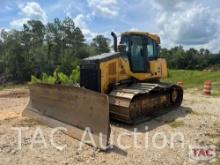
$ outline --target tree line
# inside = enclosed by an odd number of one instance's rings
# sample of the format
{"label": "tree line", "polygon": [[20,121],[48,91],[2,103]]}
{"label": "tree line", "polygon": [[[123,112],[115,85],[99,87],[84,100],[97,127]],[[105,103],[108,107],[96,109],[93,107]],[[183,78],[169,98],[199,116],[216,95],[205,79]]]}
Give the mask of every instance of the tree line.
{"label": "tree line", "polygon": [[[95,36],[90,43],[87,43],[85,37],[80,28],[75,26],[74,21],[70,18],[65,18],[63,21],[57,18],[52,22],[50,22],[45,25],[40,21],[36,20],[31,20],[24,24],[22,30],[12,30],[8,31],[2,30],[0,36],[0,84],[8,81],[17,82],[25,82],[30,81],[32,75],[39,77],[44,73],[48,75],[53,75],[55,70],[69,76],[74,73],[79,65],[80,59],[110,51],[110,40],[102,35]],[[167,59],[169,68],[174,69],[193,69],[202,70],[211,67],[220,68],[220,53],[212,53],[206,49],[197,50],[192,48],[185,51],[181,45],[170,49],[164,48],[161,49],[160,56]]]}
{"label": "tree line", "polygon": [[51,75],[56,70],[64,73],[68,75],[72,74],[72,70],[76,68],[79,64],[80,59],[105,52],[109,52],[110,50],[109,43],[110,45],[110,40],[102,35],[98,35],[92,39],[90,44],[86,43],[85,38],[80,28],[75,26],[74,21],[70,18],[66,18],[62,21],[57,18],[52,22],[50,22],[45,26],[41,21],[35,20],[31,20],[24,24],[22,30],[12,30],[8,31],[2,30],[0,37],[0,83],[7,81],[20,82],[24,82],[29,81],[32,74],[38,77],[44,73]]}
{"label": "tree line", "polygon": [[220,52],[218,53],[212,53],[208,50],[207,49],[203,49],[197,50],[193,48],[187,49],[189,50],[184,50],[182,46],[178,46],[170,49],[164,48],[162,48],[160,52],[160,56],[166,59],[168,64],[169,68],[174,69],[186,69],[195,70],[214,69],[219,69],[220,67]]}

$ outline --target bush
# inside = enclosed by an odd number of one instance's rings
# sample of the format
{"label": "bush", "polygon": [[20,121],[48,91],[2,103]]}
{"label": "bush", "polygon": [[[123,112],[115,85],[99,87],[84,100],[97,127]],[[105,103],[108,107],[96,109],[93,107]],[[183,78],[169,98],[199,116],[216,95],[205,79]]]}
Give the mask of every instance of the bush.
{"label": "bush", "polygon": [[52,74],[54,75],[48,75],[45,73],[43,73],[40,79],[39,79],[32,75],[31,80],[31,84],[41,83],[48,84],[61,84],[70,85],[76,83],[78,83],[80,78],[80,74],[79,67],[76,67],[78,68],[72,70],[72,72],[70,76],[67,75],[62,72],[59,72],[57,68],[54,73]]}

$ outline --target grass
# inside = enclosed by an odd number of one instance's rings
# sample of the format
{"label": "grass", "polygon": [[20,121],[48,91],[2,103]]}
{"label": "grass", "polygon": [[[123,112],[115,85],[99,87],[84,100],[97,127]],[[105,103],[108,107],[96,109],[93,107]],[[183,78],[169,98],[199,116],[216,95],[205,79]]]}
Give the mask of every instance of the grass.
{"label": "grass", "polygon": [[23,88],[27,86],[26,84],[17,84],[10,83],[6,84],[0,85],[0,92],[1,90],[10,89],[19,88]]}
{"label": "grass", "polygon": [[[210,72],[204,71],[186,70],[174,70],[170,69],[169,72],[168,77],[162,80],[162,81],[176,84],[178,81],[182,80],[184,83],[184,87],[185,89],[190,88],[196,88],[201,90],[202,92],[203,85],[205,80],[211,80],[212,82],[212,95],[215,96],[220,96],[220,71]],[[0,85],[0,90],[7,89],[9,89],[19,87],[23,87],[26,85],[18,85],[11,83],[10,84]]]}
{"label": "grass", "polygon": [[201,115],[201,114],[195,111],[192,111],[188,113],[190,113],[190,114],[198,116]]}
{"label": "grass", "polygon": [[176,128],[180,127],[184,125],[184,122],[182,121],[175,121],[171,123],[168,124],[173,128]]}
{"label": "grass", "polygon": [[200,113],[195,111],[191,111],[193,112],[190,112],[190,114],[198,116],[215,116],[217,115],[213,114],[206,112],[202,112]]}
{"label": "grass", "polygon": [[204,81],[209,80],[213,81],[212,82],[212,95],[217,96],[219,96],[220,94],[220,71],[210,72],[204,71],[186,70],[169,70],[168,77],[162,80],[162,81],[172,83],[176,83],[181,80],[184,82],[184,88],[197,88],[202,90],[204,82]]}

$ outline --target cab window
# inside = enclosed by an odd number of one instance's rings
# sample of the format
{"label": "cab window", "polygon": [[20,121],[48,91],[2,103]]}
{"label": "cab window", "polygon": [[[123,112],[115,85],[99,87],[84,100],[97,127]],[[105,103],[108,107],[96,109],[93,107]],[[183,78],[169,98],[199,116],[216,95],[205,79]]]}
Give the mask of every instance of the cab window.
{"label": "cab window", "polygon": [[146,72],[146,64],[147,66],[146,61],[146,56],[145,54],[143,41],[144,41],[142,36],[131,36],[130,39],[130,58],[131,68],[133,72]]}
{"label": "cab window", "polygon": [[155,42],[153,40],[149,39],[148,38],[147,50],[147,54],[148,58],[152,58],[156,56],[155,47]]}

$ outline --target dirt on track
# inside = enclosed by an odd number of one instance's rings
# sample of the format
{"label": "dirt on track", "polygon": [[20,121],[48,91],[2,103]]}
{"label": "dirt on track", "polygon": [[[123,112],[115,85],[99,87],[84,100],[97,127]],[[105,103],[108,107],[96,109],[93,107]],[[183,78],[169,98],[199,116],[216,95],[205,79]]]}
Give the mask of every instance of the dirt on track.
{"label": "dirt on track", "polygon": [[[82,150],[79,150],[80,142],[60,132],[55,135],[54,140],[57,145],[62,145],[66,144],[67,146],[63,151],[56,148],[51,144],[50,137],[52,129],[48,127],[30,119],[22,117],[21,114],[29,100],[28,89],[15,89],[0,91],[0,164],[8,164],[12,165],[19,164],[37,164],[87,164],[136,164],[145,164],[154,165],[169,164],[173,165],[184,164],[195,164],[189,157],[189,146],[195,146],[216,145],[217,155],[215,162],[208,163],[206,162],[199,162],[202,164],[219,164],[220,130],[220,97],[203,96],[200,91],[192,90],[185,91],[183,103],[181,107],[164,115],[147,122],[134,126],[129,126],[118,123],[112,123],[111,126],[112,131],[111,136],[113,140],[113,148],[105,152],[96,149],[87,145],[83,146]],[[37,129],[39,134],[39,127],[45,140],[45,145],[41,144],[32,143]],[[18,132],[12,129],[16,127],[25,127],[29,130],[23,130],[21,135],[22,139],[21,144],[21,151],[18,147]],[[159,136],[153,141],[154,135],[160,132],[164,134],[168,140],[164,143],[163,138]],[[175,133],[183,133],[184,139],[178,137],[173,140],[171,135]],[[134,140],[133,131],[136,126],[138,135],[136,142],[137,147],[135,147]],[[124,134],[119,144],[116,139],[120,134]],[[162,149],[157,148],[158,144],[165,144]],[[146,132],[146,126],[148,129]]]}

